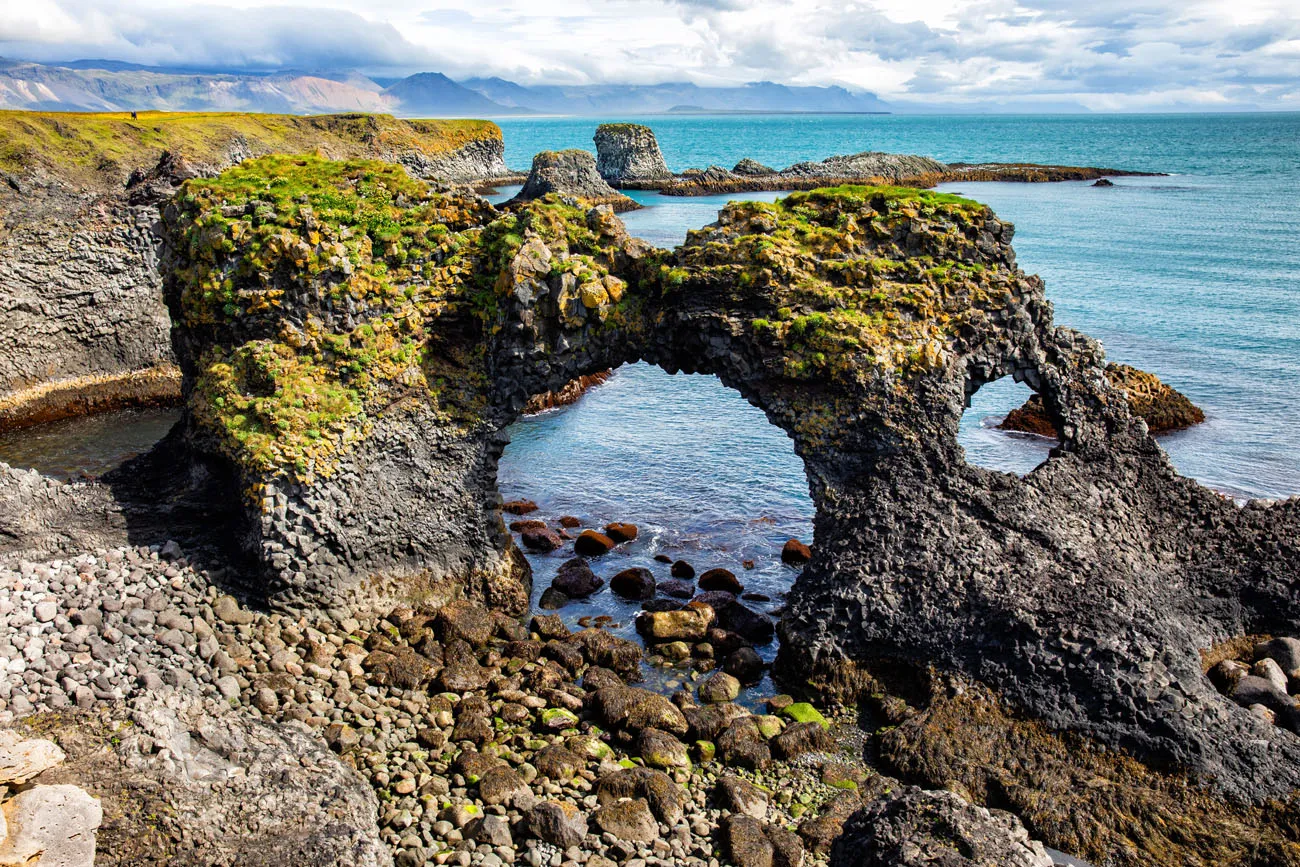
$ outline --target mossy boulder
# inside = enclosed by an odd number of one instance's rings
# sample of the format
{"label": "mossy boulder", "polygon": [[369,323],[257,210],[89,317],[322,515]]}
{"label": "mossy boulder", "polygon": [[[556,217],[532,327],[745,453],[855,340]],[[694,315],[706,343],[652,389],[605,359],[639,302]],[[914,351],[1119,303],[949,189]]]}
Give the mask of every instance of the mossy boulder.
{"label": "mossy boulder", "polygon": [[819,724],[824,728],[828,728],[829,724],[824,717],[817,709],[807,702],[794,702],[781,709],[780,714],[797,723],[807,723],[814,722]]}

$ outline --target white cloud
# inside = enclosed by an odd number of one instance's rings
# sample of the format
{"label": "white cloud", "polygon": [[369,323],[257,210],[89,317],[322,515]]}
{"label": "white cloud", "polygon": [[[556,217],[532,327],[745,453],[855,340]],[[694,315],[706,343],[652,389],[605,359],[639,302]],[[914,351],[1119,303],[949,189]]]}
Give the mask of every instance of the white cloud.
{"label": "white cloud", "polygon": [[384,74],[438,69],[456,77],[496,74],[526,83],[653,82],[684,80],[716,85],[764,79],[796,84],[841,84],[875,91],[888,99],[944,102],[1041,101],[1119,108],[1249,105],[1286,108],[1300,104],[1300,28],[1292,0],[912,0],[547,0],[441,0],[304,0],[310,6],[288,7],[285,0],[214,0],[205,5],[168,0],[0,0],[0,55],[46,60],[94,57],[161,65],[318,69],[357,67]]}

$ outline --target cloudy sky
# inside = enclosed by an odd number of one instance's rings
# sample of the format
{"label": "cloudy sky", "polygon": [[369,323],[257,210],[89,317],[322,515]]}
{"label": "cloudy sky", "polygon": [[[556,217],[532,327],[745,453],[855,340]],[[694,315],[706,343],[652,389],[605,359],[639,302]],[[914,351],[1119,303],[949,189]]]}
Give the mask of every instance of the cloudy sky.
{"label": "cloudy sky", "polygon": [[440,70],[454,77],[498,75],[525,83],[641,83],[686,80],[715,85],[765,79],[794,84],[842,84],[906,103],[1079,104],[1095,110],[1244,107],[1300,109],[1300,0],[678,0],[445,0],[307,0],[300,6],[245,0],[200,4],[178,0],[0,0],[0,56],[48,61],[96,57],[150,64],[230,68],[365,69],[377,74]]}

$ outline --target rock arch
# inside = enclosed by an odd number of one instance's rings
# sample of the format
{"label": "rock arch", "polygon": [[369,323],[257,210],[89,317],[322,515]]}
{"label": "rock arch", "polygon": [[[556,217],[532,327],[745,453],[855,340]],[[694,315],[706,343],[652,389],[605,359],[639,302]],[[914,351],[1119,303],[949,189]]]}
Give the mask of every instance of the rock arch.
{"label": "rock arch", "polygon": [[[718,375],[789,433],[808,470],[816,512],[816,554],[792,592],[777,670],[789,684],[853,698],[891,659],[963,673],[988,683],[1042,720],[1214,779],[1225,794],[1247,801],[1284,793],[1300,786],[1300,740],[1225,702],[1200,676],[1198,650],[1226,637],[1295,622],[1300,592],[1300,501],[1239,507],[1177,475],[1106,375],[1099,345],[1054,323],[1041,281],[1016,268],[1011,228],[981,205],[951,196],[892,188],[849,187],[795,194],[777,203],[733,203],[673,252],[629,238],[611,211],[552,196],[499,213],[476,197],[436,192],[384,164],[280,157],[247,163],[213,181],[191,181],[163,215],[166,290],[188,403],[184,435],[191,458],[230,479],[243,503],[242,545],[254,558],[273,604],[341,611],[403,596],[431,604],[464,592],[512,613],[526,605],[528,576],[501,523],[494,476],[504,428],[531,395],[630,360]],[[1025,480],[965,465],[956,437],[965,398],[978,384],[1006,375],[1022,377],[1039,393],[1063,440],[1048,463]]]}

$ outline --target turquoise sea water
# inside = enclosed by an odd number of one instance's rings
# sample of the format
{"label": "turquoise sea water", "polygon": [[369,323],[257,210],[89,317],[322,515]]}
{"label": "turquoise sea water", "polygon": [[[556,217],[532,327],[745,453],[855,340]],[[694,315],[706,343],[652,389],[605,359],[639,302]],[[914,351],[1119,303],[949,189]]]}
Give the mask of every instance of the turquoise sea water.
{"label": "turquoise sea water", "polygon": [[[960,184],[947,188],[987,203],[1017,226],[1016,247],[1022,267],[1044,277],[1059,321],[1102,339],[1110,358],[1153,371],[1206,410],[1207,423],[1161,439],[1179,471],[1238,498],[1300,495],[1300,114],[1218,116],[1026,117],[781,116],[609,118],[645,122],[654,128],[670,168],[734,163],[745,155],[779,168],[796,161],[869,149],[926,154],[947,161],[1028,161],[1168,172],[1170,177],[1117,179],[1113,189],[1086,184]],[[723,565],[775,600],[762,609],[774,609],[793,575],[775,556],[785,537],[811,537],[811,510],[801,464],[784,435],[768,424],[762,413],[708,376],[671,376],[644,365],[626,367],[575,406],[517,422],[499,471],[502,492],[537,499],[545,516],[571,512],[598,524],[623,519],[641,524],[644,537],[596,566],[605,578],[628,565],[646,565],[666,579],[666,569],[650,558],[663,550],[704,567]],[[1044,459],[1051,444],[1038,438],[1006,435],[992,426],[1030,393],[1006,380],[982,388],[964,417],[962,439],[969,461],[1023,473]],[[624,215],[630,231],[664,247],[682,242],[687,230],[711,222],[726,197],[685,199],[636,192],[646,209]],[[508,163],[523,167],[538,150],[591,146],[596,119],[503,120]],[[626,623],[634,609],[604,593],[564,610],[567,618],[606,612]],[[564,555],[533,556],[539,595]],[[739,568],[745,558],[756,562],[753,572]]]}

